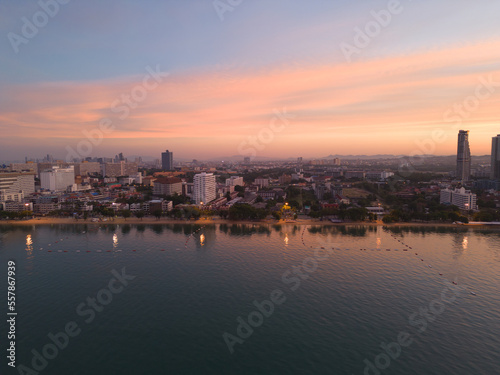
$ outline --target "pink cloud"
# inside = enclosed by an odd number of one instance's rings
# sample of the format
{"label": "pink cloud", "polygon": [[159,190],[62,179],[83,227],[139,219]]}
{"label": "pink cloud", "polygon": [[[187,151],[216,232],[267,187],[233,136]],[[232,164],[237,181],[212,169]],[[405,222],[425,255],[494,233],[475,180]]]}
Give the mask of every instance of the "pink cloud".
{"label": "pink cloud", "polygon": [[[500,70],[493,68],[500,57],[500,39],[480,44],[457,46],[444,50],[429,51],[349,64],[321,64],[304,67],[271,67],[259,70],[236,69],[227,71],[197,72],[170,75],[131,110],[129,116],[122,121],[110,110],[112,103],[141,83],[142,75],[109,81],[85,82],[50,82],[7,87],[10,99],[1,105],[0,126],[5,137],[19,137],[27,133],[42,140],[57,136],[73,140],[82,139],[81,130],[97,128],[99,119],[110,117],[117,128],[107,137],[118,139],[126,146],[133,145],[144,150],[172,139],[188,148],[190,143],[201,147],[209,141],[217,153],[236,154],[238,144],[248,136],[255,136],[273,117],[273,109],[286,107],[288,112],[298,115],[262,154],[277,156],[281,153],[290,156],[290,149],[300,150],[306,156],[334,152],[345,153],[354,148],[370,153],[402,153],[414,147],[415,138],[427,138],[431,130],[439,127],[449,133],[449,140],[440,146],[443,153],[453,153],[457,128],[443,119],[444,112],[474,93],[481,77],[493,76],[496,82],[500,82]],[[463,127],[482,136],[473,152],[488,153],[489,136],[499,132],[493,125],[497,120],[500,95],[500,87],[463,120]]]}

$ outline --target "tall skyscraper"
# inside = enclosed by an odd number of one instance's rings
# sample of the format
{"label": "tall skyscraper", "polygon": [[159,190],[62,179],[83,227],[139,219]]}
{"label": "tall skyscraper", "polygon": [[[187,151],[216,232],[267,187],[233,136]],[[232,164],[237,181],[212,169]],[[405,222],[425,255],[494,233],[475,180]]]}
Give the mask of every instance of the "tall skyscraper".
{"label": "tall skyscraper", "polygon": [[491,179],[498,180],[500,180],[500,134],[495,137],[492,138],[491,164]]}
{"label": "tall skyscraper", "polygon": [[216,177],[211,173],[203,173],[194,175],[193,198],[196,204],[204,203],[205,204],[210,202],[216,198]]}
{"label": "tall skyscraper", "polygon": [[162,155],[162,170],[167,171],[172,171],[173,169],[173,152],[169,152],[167,149],[165,153],[164,151],[161,155]]}
{"label": "tall skyscraper", "polygon": [[471,157],[469,143],[469,131],[464,130],[460,130],[458,136],[457,159],[457,179],[463,181],[467,181],[470,179],[471,169]]}

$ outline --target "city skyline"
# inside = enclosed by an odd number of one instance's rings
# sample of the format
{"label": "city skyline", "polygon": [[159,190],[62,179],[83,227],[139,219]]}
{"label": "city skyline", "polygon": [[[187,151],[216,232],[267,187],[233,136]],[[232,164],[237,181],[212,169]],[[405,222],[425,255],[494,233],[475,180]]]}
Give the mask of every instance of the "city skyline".
{"label": "city skyline", "polygon": [[[87,156],[116,154],[120,150],[139,155],[156,154],[167,142],[179,157],[205,159],[236,155],[248,156],[253,153],[270,158],[315,157],[332,154],[422,154],[453,155],[456,149],[456,132],[462,128],[470,129],[471,154],[484,155],[490,152],[490,138],[500,130],[496,109],[500,103],[500,77],[494,63],[500,56],[500,38],[495,17],[500,5],[482,2],[470,9],[467,4],[445,1],[438,4],[427,1],[416,3],[397,2],[398,6],[390,8],[387,2],[375,1],[365,5],[343,2],[317,5],[246,2],[221,15],[210,2],[192,2],[188,5],[153,2],[157,12],[145,12],[145,4],[105,2],[101,16],[74,2],[59,6],[59,12],[26,43],[16,44],[6,37],[0,44],[3,68],[0,74],[0,131],[0,160],[12,160],[44,154],[48,148],[59,158],[65,158],[69,148],[75,151],[81,142],[93,137],[95,143]],[[38,3],[26,3],[22,6],[2,4],[0,11],[12,15],[1,23],[0,30],[6,35],[22,35],[23,25],[41,10]],[[437,130],[442,134],[431,151],[421,150]],[[109,118],[112,127],[102,131],[101,122]],[[176,14],[167,25],[161,18],[166,14]],[[259,147],[248,145],[249,139],[259,137]],[[128,25],[136,23],[143,25],[131,34]],[[64,38],[70,24],[72,38]],[[430,20],[424,15],[431,10],[435,16]],[[103,17],[107,10],[115,16],[109,19]],[[198,27],[186,28],[193,21]]]}

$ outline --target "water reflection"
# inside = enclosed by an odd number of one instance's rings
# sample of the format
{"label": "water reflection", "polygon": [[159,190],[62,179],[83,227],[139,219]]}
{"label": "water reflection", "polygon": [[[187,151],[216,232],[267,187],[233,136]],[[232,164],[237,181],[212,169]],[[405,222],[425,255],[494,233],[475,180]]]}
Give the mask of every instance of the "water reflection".
{"label": "water reflection", "polygon": [[464,236],[464,238],[462,242],[462,246],[464,250],[467,250],[468,246],[468,237],[466,236]]}
{"label": "water reflection", "polygon": [[122,226],[121,231],[123,235],[126,235],[130,233],[131,229],[131,225],[127,224],[126,224]]}
{"label": "water reflection", "polygon": [[28,234],[26,237],[26,249],[25,249],[28,255],[32,255],[33,247],[33,243],[31,234]]}
{"label": "water reflection", "polygon": [[189,240],[195,242],[197,250],[203,248],[205,249],[209,248],[216,243],[217,238],[216,237],[216,226],[204,226],[206,227],[191,228],[194,230],[189,234],[193,237]]}
{"label": "water reflection", "polygon": [[[54,224],[49,226],[54,237],[61,238],[70,234],[79,235],[84,234],[91,239],[100,233],[113,234],[119,230],[124,236],[134,229],[138,232],[145,232],[146,228],[157,234],[170,231],[174,233],[182,233],[187,236],[203,226],[205,232],[209,230],[218,231],[233,236],[262,235],[270,236],[272,231],[283,235],[287,234],[289,239],[302,232],[304,226],[295,224],[287,224],[283,225],[256,223],[250,224],[231,223],[202,225],[190,223],[148,224],[127,224],[120,226],[116,224],[97,224]],[[401,235],[410,234],[420,234],[424,237],[428,234],[455,234],[460,237],[459,247],[465,251],[469,246],[470,234],[480,235],[490,241],[497,242],[500,238],[500,227],[477,228],[462,226],[435,226],[431,225],[385,226],[377,226],[358,224],[347,224],[345,225],[309,225],[305,226],[310,234],[341,235],[356,237],[365,237],[374,232],[380,238],[382,233],[388,233]],[[0,233],[21,233],[25,236],[32,233],[32,225],[0,225]]]}
{"label": "water reflection", "polygon": [[374,226],[354,225],[339,225],[333,226],[331,225],[323,226],[312,226],[307,229],[310,234],[324,234],[343,235],[357,237],[365,237],[368,231],[373,232],[377,230]]}
{"label": "water reflection", "polygon": [[453,235],[452,244],[453,244],[452,251],[452,255],[454,259],[457,259],[464,255],[468,247],[468,236],[464,234],[458,234],[454,236]]}

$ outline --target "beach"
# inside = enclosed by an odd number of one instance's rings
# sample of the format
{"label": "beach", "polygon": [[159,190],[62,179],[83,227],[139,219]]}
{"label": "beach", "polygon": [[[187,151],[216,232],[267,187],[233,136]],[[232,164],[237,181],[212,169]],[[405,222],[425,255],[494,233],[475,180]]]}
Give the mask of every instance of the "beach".
{"label": "beach", "polygon": [[201,218],[197,220],[193,220],[166,218],[145,217],[141,219],[133,217],[125,219],[121,217],[108,219],[107,221],[102,221],[94,222],[89,219],[60,218],[48,217],[36,218],[26,220],[4,220],[0,221],[0,225],[45,225],[68,224],[109,225],[136,224],[145,224],[149,225],[156,224],[194,224],[199,225],[222,224],[275,225],[311,225],[334,226],[357,225],[384,226],[390,227],[405,226],[423,226],[446,227],[476,227],[483,224],[455,224],[451,223],[415,222],[392,223],[388,224],[384,223],[380,220],[373,222],[351,222],[333,223],[328,220],[310,219],[305,219],[299,218],[295,220],[288,221],[266,220],[259,221],[243,220],[239,221],[217,218]]}

